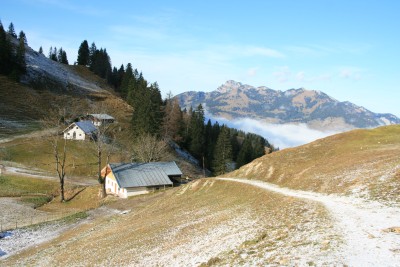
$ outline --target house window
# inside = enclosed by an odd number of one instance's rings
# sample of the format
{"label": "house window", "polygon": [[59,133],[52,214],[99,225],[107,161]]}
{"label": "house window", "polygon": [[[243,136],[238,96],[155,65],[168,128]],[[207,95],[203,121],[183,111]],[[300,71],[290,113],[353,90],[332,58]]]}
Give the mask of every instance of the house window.
{"label": "house window", "polygon": [[79,134],[79,136],[82,136],[82,134]]}
{"label": "house window", "polygon": [[78,129],[78,127],[75,128]]}
{"label": "house window", "polygon": [[68,135],[70,135],[69,131],[67,134]]}

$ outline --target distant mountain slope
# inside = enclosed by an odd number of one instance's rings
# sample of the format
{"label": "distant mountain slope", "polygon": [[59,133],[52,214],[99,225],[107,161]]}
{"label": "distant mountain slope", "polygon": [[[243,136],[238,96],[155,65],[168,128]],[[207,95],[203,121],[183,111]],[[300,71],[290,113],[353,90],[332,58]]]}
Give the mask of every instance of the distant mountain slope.
{"label": "distant mountain slope", "polygon": [[[112,88],[107,84],[105,80],[92,73],[89,69],[83,66],[75,66],[62,64],[54,61],[26,46],[26,51],[25,56],[27,67],[27,73],[21,77],[21,82],[16,82],[0,74],[0,139],[14,135],[23,134],[41,128],[39,121],[49,116],[49,113],[60,107],[64,107],[75,112],[85,114],[96,110],[110,113],[121,123],[125,126],[129,127],[132,109],[125,101],[115,94]],[[12,38],[14,46],[18,40]]]}
{"label": "distant mountain slope", "polygon": [[182,107],[196,106],[201,103],[206,105],[207,111],[213,115],[229,119],[246,117],[279,124],[290,123],[304,123],[313,128],[319,129],[342,130],[356,128],[366,128],[400,123],[400,119],[391,114],[382,114],[374,113],[364,108],[349,102],[340,102],[320,91],[307,90],[303,88],[284,91],[276,91],[264,86],[260,87],[255,87],[237,82],[231,80],[222,85],[216,90],[208,93],[202,92],[186,92],[176,96],[179,100]]}
{"label": "distant mountain slope", "polygon": [[400,205],[400,125],[393,125],[370,129],[359,129],[327,137],[299,147],[282,150],[260,158],[226,176],[262,180],[276,184],[283,187],[325,193],[354,194],[382,201],[389,201]]}

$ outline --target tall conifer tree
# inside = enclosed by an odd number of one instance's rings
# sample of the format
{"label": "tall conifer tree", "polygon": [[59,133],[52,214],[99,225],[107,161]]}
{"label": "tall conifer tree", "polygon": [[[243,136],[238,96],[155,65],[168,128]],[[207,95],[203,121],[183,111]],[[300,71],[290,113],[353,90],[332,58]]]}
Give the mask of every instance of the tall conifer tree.
{"label": "tall conifer tree", "polygon": [[9,25],[8,32],[9,36],[10,34],[11,36],[16,38],[17,37],[14,27],[13,23],[11,22]]}
{"label": "tall conifer tree", "polygon": [[81,44],[78,51],[77,64],[79,65],[88,66],[89,64],[89,56],[90,58],[89,46],[87,40],[84,40]]}
{"label": "tall conifer tree", "polygon": [[218,137],[215,149],[214,160],[214,165],[213,163],[214,170],[214,174],[216,175],[220,175],[228,172],[229,170],[229,164],[232,160],[232,148],[230,138],[229,129],[226,127],[222,127],[221,131]]}
{"label": "tall conifer tree", "polygon": [[27,44],[25,35],[22,30],[19,35],[18,41],[19,41],[17,48],[15,60],[16,66],[15,64],[16,70],[16,76],[17,80],[19,80],[19,76],[26,73],[26,69],[25,50],[26,50],[25,46],[26,42]]}
{"label": "tall conifer tree", "polygon": [[204,110],[201,104],[199,104],[195,111],[193,113],[191,117],[190,126],[190,144],[189,149],[192,154],[198,159],[201,160],[205,153],[205,149],[204,147],[205,141],[204,136],[205,138],[204,131],[204,123],[205,119],[204,114]]}
{"label": "tall conifer tree", "polygon": [[12,56],[12,47],[10,42],[7,37],[7,35],[5,31],[1,22],[0,23],[0,73],[5,75],[9,75],[12,71],[13,67]]}

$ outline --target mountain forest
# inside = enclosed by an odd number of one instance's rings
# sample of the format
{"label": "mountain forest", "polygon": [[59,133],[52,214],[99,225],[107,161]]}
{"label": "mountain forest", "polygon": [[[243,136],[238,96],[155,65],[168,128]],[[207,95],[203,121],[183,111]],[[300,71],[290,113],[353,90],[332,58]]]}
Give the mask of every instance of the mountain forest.
{"label": "mountain forest", "polygon": [[[88,40],[84,40],[79,46],[77,60],[73,64],[86,67],[95,74],[106,81],[120,97],[133,107],[133,111],[130,131],[132,139],[140,139],[140,136],[149,135],[161,140],[176,143],[195,157],[202,168],[210,170],[214,175],[219,175],[240,167],[265,154],[276,150],[266,139],[258,135],[237,130],[210,120],[206,122],[205,111],[201,104],[188,110],[180,108],[179,101],[170,94],[163,100],[159,86],[157,82],[149,83],[141,72],[130,63],[122,64],[119,69],[111,66],[111,61],[106,48],[98,48],[94,42],[89,46]],[[0,21],[0,73],[8,76],[12,79],[18,81],[21,75],[26,72],[25,47],[28,43],[26,36],[22,30],[17,37],[12,22],[6,32]],[[51,47],[49,51],[48,58],[63,64],[69,64],[66,51],[61,48]],[[38,53],[43,54],[43,50],[40,46]]]}

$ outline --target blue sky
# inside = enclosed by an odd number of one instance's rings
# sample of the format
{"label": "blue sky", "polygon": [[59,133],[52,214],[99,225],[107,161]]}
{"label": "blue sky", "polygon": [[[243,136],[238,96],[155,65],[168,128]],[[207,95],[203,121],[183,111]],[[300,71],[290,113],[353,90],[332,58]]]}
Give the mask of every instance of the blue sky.
{"label": "blue sky", "polygon": [[112,65],[118,67],[129,62],[141,71],[149,82],[158,81],[164,97],[170,90],[174,95],[186,91],[212,91],[230,79],[255,86],[267,86],[278,91],[302,87],[312,90],[320,90],[341,101],[350,101],[375,112],[392,113],[400,117],[400,69],[398,65],[400,57],[400,20],[398,16],[400,1],[372,1],[368,0],[360,1],[297,0],[263,1],[224,1],[124,1],[2,0],[0,18],[6,29],[11,21],[18,33],[21,29],[26,33],[29,45],[37,51],[41,45],[46,55],[50,46],[62,47],[67,53],[70,64],[76,61],[77,51],[82,41],[95,42],[98,48],[106,48],[112,60]]}

